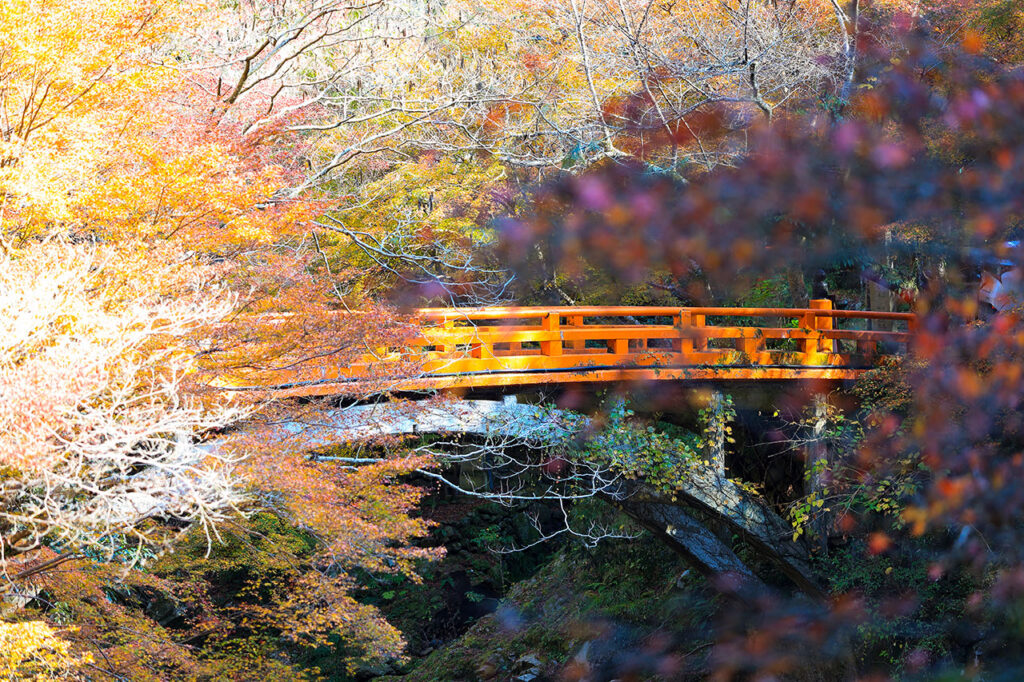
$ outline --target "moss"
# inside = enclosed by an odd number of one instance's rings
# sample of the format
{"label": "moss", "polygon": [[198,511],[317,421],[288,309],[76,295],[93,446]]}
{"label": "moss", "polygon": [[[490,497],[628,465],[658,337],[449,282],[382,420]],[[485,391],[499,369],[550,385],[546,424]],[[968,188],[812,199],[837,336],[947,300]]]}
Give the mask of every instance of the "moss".
{"label": "moss", "polygon": [[212,576],[222,572],[255,574],[269,569],[290,567],[295,558],[305,558],[311,556],[317,547],[317,540],[310,534],[299,530],[277,515],[266,513],[258,513],[245,520],[245,524],[221,530],[221,541],[209,545],[206,536],[198,530],[191,531],[175,548],[175,552],[162,557],[149,568],[155,574],[167,577],[201,573]]}
{"label": "moss", "polygon": [[414,682],[452,682],[483,679],[511,679],[525,660],[540,660],[545,674],[555,675],[572,659],[586,642],[604,642],[607,656],[614,650],[613,641],[636,643],[657,632],[691,648],[707,641],[705,627],[714,607],[714,599],[704,590],[703,581],[685,574],[686,566],[653,538],[645,536],[636,540],[604,543],[592,551],[577,546],[560,549],[534,576],[513,586],[496,613],[481,619],[462,637],[414,664],[409,674],[398,679]]}

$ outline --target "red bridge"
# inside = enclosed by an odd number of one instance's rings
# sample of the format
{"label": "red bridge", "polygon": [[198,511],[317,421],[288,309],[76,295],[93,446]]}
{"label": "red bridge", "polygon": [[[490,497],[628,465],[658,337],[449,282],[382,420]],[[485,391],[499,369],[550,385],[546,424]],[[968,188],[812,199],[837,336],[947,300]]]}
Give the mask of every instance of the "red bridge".
{"label": "red bridge", "polygon": [[620,307],[514,307],[421,309],[415,317],[419,329],[400,347],[375,349],[347,367],[323,367],[317,380],[302,379],[287,371],[267,372],[245,387],[235,384],[234,389],[263,389],[279,397],[330,395],[358,390],[401,391],[509,386],[552,383],[657,380],[686,381],[853,379],[876,364],[882,355],[904,353],[915,329],[916,316],[909,313],[833,310],[830,300],[813,300],[808,308]]}

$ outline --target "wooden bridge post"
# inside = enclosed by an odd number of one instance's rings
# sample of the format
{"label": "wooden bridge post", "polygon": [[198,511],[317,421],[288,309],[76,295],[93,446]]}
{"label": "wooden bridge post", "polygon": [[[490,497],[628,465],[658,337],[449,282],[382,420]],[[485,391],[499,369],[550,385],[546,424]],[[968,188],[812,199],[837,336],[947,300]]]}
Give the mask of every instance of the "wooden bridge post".
{"label": "wooden bridge post", "polygon": [[691,354],[694,350],[694,339],[691,327],[692,325],[692,316],[689,310],[681,310],[675,317],[674,324],[679,334],[678,338],[673,340],[672,345],[673,351],[685,355]]}
{"label": "wooden bridge post", "polygon": [[[830,316],[815,316],[815,329],[822,331],[832,331],[834,324],[834,318]],[[809,307],[818,310],[826,310],[830,311],[834,308],[831,299],[814,299],[809,302]],[[818,352],[830,353],[835,352],[835,341],[832,339],[821,338],[818,343]]]}
{"label": "wooden bridge post", "polygon": [[[446,317],[443,322],[442,328],[446,334],[453,334],[455,327],[454,320]],[[451,343],[446,343],[439,346],[438,349],[441,353],[450,354],[455,353],[456,349],[456,345]]]}
{"label": "wooden bridge post", "polygon": [[819,352],[818,319],[816,315],[812,313],[805,313],[801,320],[801,326],[810,333],[810,337],[802,339],[800,343],[801,352],[804,356],[803,361],[804,364],[810,364],[814,356]]}
{"label": "wooden bridge post", "polygon": [[[583,316],[579,315],[573,315],[568,318],[568,325],[574,329],[583,328]],[[585,350],[586,346],[586,341],[583,339],[576,339],[568,342],[569,349],[577,351]]]}
{"label": "wooden bridge post", "polygon": [[470,351],[470,357],[480,359],[492,359],[495,357],[493,344],[492,343],[480,340],[476,340],[471,344]]}
{"label": "wooden bridge post", "polygon": [[693,342],[694,349],[697,351],[706,351],[708,347],[707,337],[702,330],[706,322],[706,316],[702,314],[700,315],[691,315],[691,330],[694,335]]}
{"label": "wooden bridge post", "polygon": [[[550,341],[542,341],[540,344],[542,354],[546,356],[561,356],[563,349],[562,341],[561,339]],[[560,332],[560,317],[558,313],[547,313],[541,320],[541,326],[544,331]]]}

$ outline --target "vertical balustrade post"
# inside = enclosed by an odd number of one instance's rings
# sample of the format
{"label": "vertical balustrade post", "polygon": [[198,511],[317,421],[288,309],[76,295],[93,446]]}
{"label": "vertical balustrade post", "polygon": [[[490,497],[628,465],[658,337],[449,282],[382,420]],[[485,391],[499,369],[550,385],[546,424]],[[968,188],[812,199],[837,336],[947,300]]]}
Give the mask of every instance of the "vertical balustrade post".
{"label": "vertical balustrade post", "polygon": [[[921,318],[918,315],[916,311],[912,311],[912,316],[907,319],[907,333],[913,335],[918,333]],[[905,352],[909,354],[912,350],[914,342],[912,338],[904,347]]]}
{"label": "vertical balustrade post", "polygon": [[455,327],[454,320],[446,317],[443,322],[442,327],[446,336],[449,336],[445,343],[439,345],[439,352],[447,354],[453,354],[456,350],[456,345],[452,342],[450,337],[454,332]]}
{"label": "vertical balustrade post", "polygon": [[707,336],[703,329],[706,322],[706,315],[691,315],[691,331],[694,335],[692,341],[694,350],[699,351],[706,351],[708,348]]}
{"label": "vertical balustrade post", "polygon": [[677,338],[673,340],[672,345],[673,351],[684,355],[688,355],[694,351],[694,339],[692,327],[692,317],[690,311],[682,310],[675,315],[674,322],[677,332]]}
{"label": "vertical balustrade post", "polygon": [[762,349],[763,339],[757,336],[756,337],[757,329],[742,328],[740,337],[736,339],[735,346],[737,351],[743,354],[752,362],[757,363],[757,355]]}
{"label": "vertical balustrade post", "polygon": [[818,318],[812,313],[805,313],[801,319],[800,326],[806,331],[810,333],[810,338],[805,338],[800,341],[801,354],[803,353],[802,364],[811,364],[813,361],[813,356],[819,352],[818,325]]}
{"label": "vertical balustrade post", "polygon": [[[583,329],[583,316],[579,315],[573,315],[568,318],[568,325],[574,329]],[[582,351],[586,348],[584,339],[575,339],[568,342],[568,348],[574,351]]]}
{"label": "vertical balustrade post", "polygon": [[611,339],[608,343],[612,354],[617,355],[625,355],[629,353],[628,343],[628,339]]}
{"label": "vertical balustrade post", "polygon": [[[836,351],[834,339],[824,337],[827,332],[832,330],[834,325],[834,319],[830,314],[829,316],[816,316],[816,329],[823,332],[822,338],[819,341],[819,352],[831,353]],[[828,299],[816,299],[808,301],[810,308],[817,310],[824,310],[831,311],[833,307],[832,301]]]}
{"label": "vertical balustrade post", "polygon": [[[546,356],[561,356],[563,349],[562,341],[560,337],[558,340],[544,341],[540,343],[542,354]],[[560,332],[560,316],[556,313],[547,313],[541,320],[541,327],[543,331],[552,332]]]}
{"label": "vertical balustrade post", "polygon": [[474,339],[470,348],[470,357],[480,359],[493,359],[495,356],[492,342]]}
{"label": "vertical balustrade post", "polygon": [[856,344],[858,353],[863,359],[870,361],[874,359],[877,354],[877,341],[873,340],[858,340]]}

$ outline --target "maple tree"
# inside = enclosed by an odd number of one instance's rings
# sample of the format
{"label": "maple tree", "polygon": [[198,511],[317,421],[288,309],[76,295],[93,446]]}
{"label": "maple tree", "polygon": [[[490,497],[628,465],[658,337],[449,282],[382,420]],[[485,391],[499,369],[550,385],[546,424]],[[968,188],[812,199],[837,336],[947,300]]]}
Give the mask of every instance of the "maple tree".
{"label": "maple tree", "polygon": [[[264,339],[274,347],[265,356],[282,362],[289,351],[315,354],[314,339],[332,343],[329,353],[337,352],[339,326],[303,335],[322,314],[299,289],[311,253],[289,241],[303,234],[298,218],[309,214],[307,202],[279,200],[296,178],[282,162],[294,157],[266,146],[279,129],[245,130],[242,103],[207,96],[203,85],[167,64],[216,10],[171,3],[17,3],[0,9],[0,88],[4,163],[0,169],[4,342],[0,355],[4,480],[2,567],[8,579],[6,590],[33,604],[34,585],[54,572],[77,571],[76,560],[111,559],[131,564],[163,548],[194,521],[208,543],[217,541],[220,524],[257,499],[234,464],[245,455],[270,467],[279,454],[269,451],[231,453],[195,443],[208,432],[234,423],[260,402],[228,401],[217,392],[202,391],[217,344],[253,349]],[[346,515],[314,513],[333,522],[325,532],[325,558],[283,592],[276,609],[264,609],[255,615],[312,642],[339,628],[388,658],[401,653],[401,638],[392,628],[349,596],[353,584],[341,567],[360,562],[377,570],[392,570],[382,556],[402,558],[400,570],[409,571],[413,557],[387,548],[423,532],[424,525],[406,517],[416,494],[389,484],[402,467],[342,478],[334,489],[333,505]],[[302,491],[319,489],[323,480],[295,466],[295,475],[279,478],[299,509],[306,509]],[[286,309],[291,304],[309,314],[284,326],[258,314]],[[359,351],[372,336],[365,324],[350,326],[348,337]],[[373,529],[377,550],[355,539]],[[261,354],[253,351],[245,361],[258,364]]]}
{"label": "maple tree", "polygon": [[[195,368],[204,328],[224,318],[235,300],[216,279],[224,272],[195,262],[195,255],[153,239],[179,231],[206,228],[210,221],[243,219],[261,185],[224,173],[222,150],[214,140],[192,146],[153,134],[174,124],[163,102],[171,83],[151,59],[158,41],[184,16],[152,3],[46,5],[17,2],[4,5],[2,141],[8,161],[0,171],[5,322],[4,381],[5,464],[12,469],[6,489],[9,534],[4,556],[34,548],[53,531],[72,551],[134,527],[152,513],[205,513],[231,497],[215,466],[206,466],[191,444],[195,432],[230,423],[240,414],[236,409],[190,402],[182,387]],[[137,466],[148,461],[166,476],[137,475]],[[209,470],[208,491],[197,483]],[[90,502],[73,501],[79,494],[93,497]]]}

